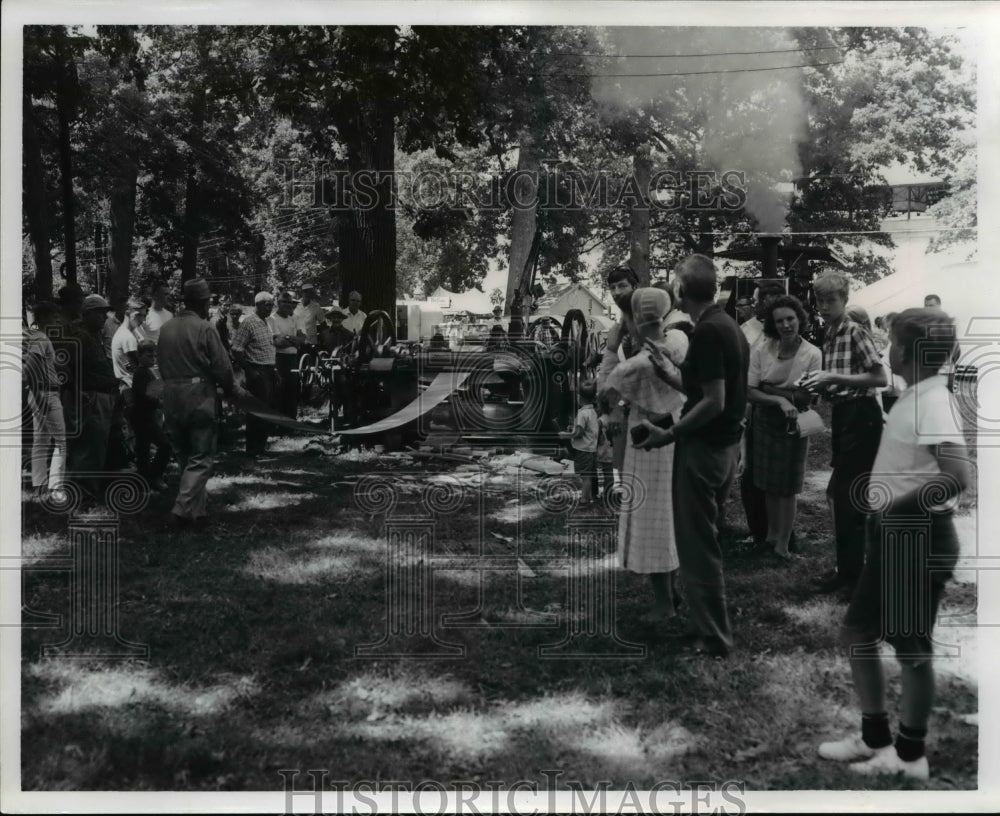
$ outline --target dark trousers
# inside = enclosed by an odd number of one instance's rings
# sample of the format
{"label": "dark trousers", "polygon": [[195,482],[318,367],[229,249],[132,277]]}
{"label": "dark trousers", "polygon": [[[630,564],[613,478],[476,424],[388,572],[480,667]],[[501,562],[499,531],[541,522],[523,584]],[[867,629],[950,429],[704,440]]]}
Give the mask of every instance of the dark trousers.
{"label": "dark trousers", "polygon": [[99,499],[103,497],[105,481],[101,478],[107,474],[106,465],[114,406],[118,394],[95,392],[81,392],[78,397],[70,396],[65,405],[67,440],[67,476],[92,496]]}
{"label": "dark trousers", "polygon": [[880,442],[883,424],[882,412],[877,401],[871,397],[854,399],[833,405],[831,421],[833,471],[826,492],[832,502],[836,546],[837,574],[844,582],[854,583],[860,575],[864,560],[865,522],[869,507],[866,496],[870,474]]}
{"label": "dark trousers", "polygon": [[762,541],[767,537],[768,524],[765,492],[755,485],[753,469],[753,451],[755,431],[751,422],[746,429],[745,446],[745,455],[743,472],[740,478],[740,496],[750,534],[755,541]]}
{"label": "dark trousers", "polygon": [[[275,383],[275,367],[271,365],[258,365],[246,362],[243,366],[246,377],[246,389],[268,407],[274,407]],[[265,453],[269,434],[272,424],[248,414],[246,418],[246,453],[251,454]]]}
{"label": "dark trousers", "polygon": [[734,480],[739,452],[739,442],[722,447],[714,447],[696,436],[680,438],[676,444],[672,487],[675,531],[681,575],[686,588],[692,626],[700,637],[713,646],[732,647],[732,636],[726,603],[722,556],[718,535],[719,514]]}
{"label": "dark trousers", "polygon": [[112,412],[110,432],[108,442],[106,460],[104,465],[107,470],[112,471],[120,470],[128,465],[130,457],[128,447],[128,429],[126,425],[126,415],[130,407],[131,395],[130,391],[116,393]]}
{"label": "dark trousers", "polygon": [[[135,435],[135,445],[137,468],[140,475],[153,480],[162,478],[172,455],[172,449],[165,431],[151,416],[137,416],[133,413],[133,427]],[[154,444],[157,449],[154,457],[150,459],[150,450]]]}
{"label": "dark trousers", "polygon": [[300,386],[299,374],[297,370],[300,354],[285,354],[277,353],[276,358],[276,368],[278,376],[278,391],[276,395],[275,407],[282,413],[293,419],[297,418],[297,409]]}

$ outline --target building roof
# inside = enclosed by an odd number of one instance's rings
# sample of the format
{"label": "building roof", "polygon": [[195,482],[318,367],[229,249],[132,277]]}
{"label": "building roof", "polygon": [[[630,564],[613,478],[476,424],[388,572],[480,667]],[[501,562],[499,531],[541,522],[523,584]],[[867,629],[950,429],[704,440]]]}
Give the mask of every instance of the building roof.
{"label": "building roof", "polygon": [[599,314],[603,314],[606,308],[603,302],[588,288],[582,284],[578,283],[571,283],[551,290],[537,300],[538,314],[551,313],[552,308],[561,299],[572,294],[578,290],[594,301],[597,310]]}

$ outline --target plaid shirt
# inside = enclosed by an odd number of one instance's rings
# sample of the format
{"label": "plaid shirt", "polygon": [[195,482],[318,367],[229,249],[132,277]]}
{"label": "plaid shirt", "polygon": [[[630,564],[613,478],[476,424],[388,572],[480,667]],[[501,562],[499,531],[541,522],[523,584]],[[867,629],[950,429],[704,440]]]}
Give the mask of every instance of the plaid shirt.
{"label": "plaid shirt", "polygon": [[[861,326],[845,316],[837,326],[828,328],[824,336],[822,351],[823,355],[823,370],[836,374],[851,375],[866,373],[882,363],[871,335]],[[876,388],[862,388],[837,385],[828,389],[824,396],[834,402],[861,397],[875,397]]]}
{"label": "plaid shirt", "polygon": [[274,365],[276,352],[271,329],[268,322],[255,313],[242,321],[232,342],[232,349],[243,354],[247,362],[258,365]]}

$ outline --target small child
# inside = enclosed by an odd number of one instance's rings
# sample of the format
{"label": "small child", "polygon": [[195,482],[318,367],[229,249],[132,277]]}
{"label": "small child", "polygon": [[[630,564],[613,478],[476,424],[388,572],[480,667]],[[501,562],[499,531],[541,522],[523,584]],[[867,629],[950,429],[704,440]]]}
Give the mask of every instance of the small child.
{"label": "small child", "polygon": [[[162,399],[151,386],[160,379],[156,367],[156,342],[146,339],[138,343],[136,370],[133,375],[133,397],[132,422],[135,435],[135,444],[138,472],[147,479],[154,490],[162,490],[167,487],[162,478],[172,454],[172,450],[163,427]],[[150,462],[150,448],[156,444],[156,457]]]}
{"label": "small child", "polygon": [[[851,762],[850,769],[861,774],[902,774],[910,778],[927,779],[929,774],[924,745],[934,694],[932,631],[943,590],[957,560],[959,548],[952,517],[960,495],[970,483],[970,467],[954,399],[940,370],[955,346],[954,322],[938,309],[907,309],[892,324],[891,367],[908,385],[891,410],[881,439],[871,477],[888,497],[886,507],[867,516],[865,563],[842,626],[841,641],[849,650],[852,675],[861,710],[861,733],[818,747],[821,758]],[[883,639],[894,647],[902,672],[899,733],[893,745],[886,704],[885,681],[878,644]]]}
{"label": "small child", "polygon": [[569,439],[574,453],[574,468],[582,480],[581,500],[585,505],[596,501],[598,486],[596,456],[599,432],[598,418],[595,406],[596,396],[596,383],[592,380],[585,380],[580,383],[578,391],[580,407],[577,413],[573,431],[561,432],[559,437]]}

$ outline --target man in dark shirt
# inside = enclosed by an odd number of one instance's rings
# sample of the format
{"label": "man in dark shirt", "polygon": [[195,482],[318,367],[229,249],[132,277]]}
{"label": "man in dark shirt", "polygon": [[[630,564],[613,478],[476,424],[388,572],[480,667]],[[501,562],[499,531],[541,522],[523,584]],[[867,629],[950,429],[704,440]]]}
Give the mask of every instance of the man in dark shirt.
{"label": "man in dark shirt", "polygon": [[100,475],[105,471],[114,409],[119,390],[111,360],[104,350],[101,335],[109,305],[100,295],[89,295],[82,301],[82,319],[69,325],[67,332],[68,342],[64,347],[67,354],[63,372],[65,379],[63,395],[67,434],[67,475],[92,499],[101,500],[103,492]]}
{"label": "man in dark shirt", "polygon": [[735,477],[747,399],[748,343],[736,322],[716,303],[717,275],[711,258],[693,254],[680,263],[675,272],[680,283],[680,307],[696,322],[681,373],[687,398],[680,420],[671,428],[661,429],[644,420],[650,434],[643,448],[653,448],[676,442],[673,479],[674,524],[682,578],[686,587],[692,625],[696,633],[695,651],[724,658],[732,647],[731,627],[726,606],[721,550],[718,538],[717,518]]}
{"label": "man in dark shirt", "polygon": [[184,282],[183,291],[184,310],[163,324],[158,343],[159,368],[163,379],[163,407],[168,435],[182,472],[177,497],[171,513],[177,525],[201,524],[207,519],[207,484],[212,474],[217,443],[218,413],[216,388],[220,386],[227,397],[232,398],[246,392],[235,384],[232,366],[216,330],[208,321],[208,311],[211,294],[208,284],[202,277]]}

